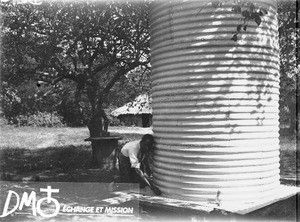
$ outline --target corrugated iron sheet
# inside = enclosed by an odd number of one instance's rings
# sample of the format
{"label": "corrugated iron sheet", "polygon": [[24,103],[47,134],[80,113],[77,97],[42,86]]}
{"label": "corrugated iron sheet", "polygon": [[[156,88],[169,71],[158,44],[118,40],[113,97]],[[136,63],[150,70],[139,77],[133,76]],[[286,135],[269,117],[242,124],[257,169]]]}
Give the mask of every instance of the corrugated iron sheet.
{"label": "corrugated iron sheet", "polygon": [[211,202],[250,202],[269,197],[275,193],[279,185],[279,146],[278,133],[279,67],[276,7],[275,1],[253,1],[257,7],[262,7],[268,10],[268,14],[264,16],[262,22],[259,27],[254,21],[250,21],[246,32],[239,33],[237,42],[230,40],[240,21],[241,15],[232,12],[233,1],[227,1],[220,7],[214,7],[211,1],[158,1],[153,4],[151,16],[151,54],[153,98],[152,102],[153,112],[153,129],[157,148],[154,160],[154,178],[156,183],[162,191],[164,196],[187,200]]}

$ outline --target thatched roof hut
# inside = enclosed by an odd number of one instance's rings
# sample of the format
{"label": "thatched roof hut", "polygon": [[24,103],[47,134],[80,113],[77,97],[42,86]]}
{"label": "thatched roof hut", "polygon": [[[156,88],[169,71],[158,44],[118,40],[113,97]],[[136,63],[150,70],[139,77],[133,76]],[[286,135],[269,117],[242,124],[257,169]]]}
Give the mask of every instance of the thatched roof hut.
{"label": "thatched roof hut", "polygon": [[129,126],[135,125],[136,126],[148,127],[153,124],[152,123],[152,115],[151,98],[146,94],[145,94],[138,96],[136,99],[113,111],[112,111],[111,115],[115,116],[116,117],[122,122],[126,125]]}

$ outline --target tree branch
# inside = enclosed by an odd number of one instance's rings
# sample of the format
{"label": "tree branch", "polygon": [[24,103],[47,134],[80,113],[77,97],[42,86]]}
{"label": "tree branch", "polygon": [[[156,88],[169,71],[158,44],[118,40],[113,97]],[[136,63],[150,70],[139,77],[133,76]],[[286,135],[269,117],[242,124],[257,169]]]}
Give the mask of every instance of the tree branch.
{"label": "tree branch", "polygon": [[103,90],[102,93],[102,99],[107,97],[107,93],[108,94],[110,90],[114,85],[120,78],[120,77],[124,75],[128,72],[140,65],[140,63],[138,62],[132,62],[134,63],[130,63],[127,68],[123,67],[119,69],[111,79]]}
{"label": "tree branch", "polygon": [[96,67],[92,72],[96,74],[97,73],[108,67],[112,64],[116,62],[117,61],[109,61]]}

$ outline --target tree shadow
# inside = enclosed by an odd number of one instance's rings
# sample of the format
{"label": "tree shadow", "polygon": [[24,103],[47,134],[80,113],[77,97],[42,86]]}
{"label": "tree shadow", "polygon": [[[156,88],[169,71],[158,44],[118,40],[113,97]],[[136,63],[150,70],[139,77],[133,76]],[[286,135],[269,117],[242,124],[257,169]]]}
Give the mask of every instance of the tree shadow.
{"label": "tree shadow", "polygon": [[60,182],[110,182],[115,181],[118,177],[118,169],[108,170],[91,168],[91,163],[92,153],[89,145],[83,146],[71,146],[55,147],[50,147],[42,149],[33,149],[35,150],[20,148],[4,148],[0,150],[1,162],[0,166],[1,180],[8,181],[37,181]]}
{"label": "tree shadow", "polygon": [[[103,169],[95,168],[92,163],[92,151],[91,144],[87,143],[83,145],[60,145],[65,143],[65,141],[61,141],[61,143],[57,142],[53,145],[45,148],[31,148],[3,146],[0,150],[0,179],[3,181],[31,181],[76,182],[119,182],[119,175],[118,164],[114,165],[114,169]],[[133,140],[140,140],[143,134],[123,131],[122,133],[114,133],[112,135],[123,138],[118,143],[117,154],[124,144]],[[59,138],[63,137],[63,134],[59,134]]]}

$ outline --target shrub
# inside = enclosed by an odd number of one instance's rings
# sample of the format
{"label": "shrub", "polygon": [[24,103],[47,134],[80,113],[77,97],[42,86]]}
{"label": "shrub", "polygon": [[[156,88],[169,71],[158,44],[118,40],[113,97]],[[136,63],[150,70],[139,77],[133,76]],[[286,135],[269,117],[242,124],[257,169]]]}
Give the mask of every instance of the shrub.
{"label": "shrub", "polygon": [[24,126],[43,127],[60,127],[64,126],[62,119],[63,118],[56,113],[57,112],[52,113],[44,112],[37,112],[36,114],[28,115],[20,115],[16,117],[13,121],[13,123],[19,126]]}

